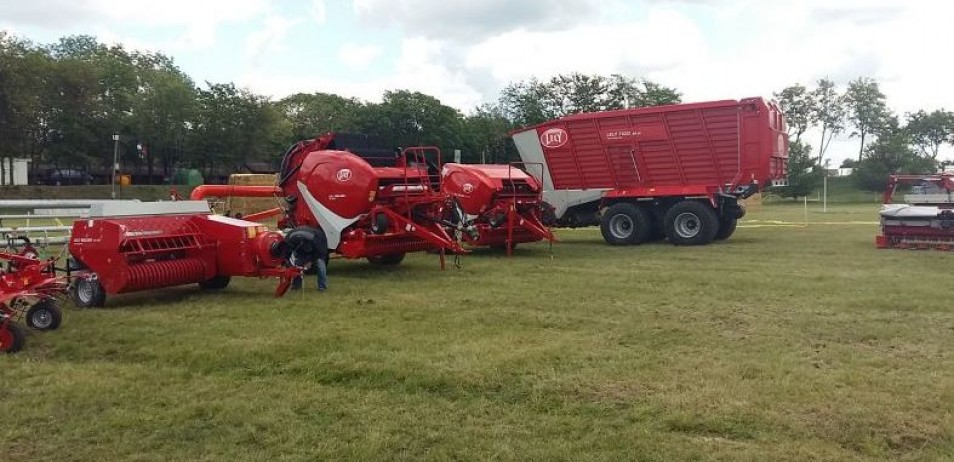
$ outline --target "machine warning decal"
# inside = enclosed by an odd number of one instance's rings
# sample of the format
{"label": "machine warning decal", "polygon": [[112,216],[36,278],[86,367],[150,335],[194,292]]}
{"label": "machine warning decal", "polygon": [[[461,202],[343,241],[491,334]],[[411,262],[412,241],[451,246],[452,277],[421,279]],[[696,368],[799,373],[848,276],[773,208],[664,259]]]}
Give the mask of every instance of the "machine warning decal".
{"label": "machine warning decal", "polygon": [[568,140],[568,134],[563,128],[550,128],[542,133],[540,136],[540,142],[544,147],[552,149],[562,147]]}
{"label": "machine warning decal", "polygon": [[337,171],[336,175],[336,179],[340,182],[347,182],[351,180],[352,176],[352,172],[350,169],[344,168]]}

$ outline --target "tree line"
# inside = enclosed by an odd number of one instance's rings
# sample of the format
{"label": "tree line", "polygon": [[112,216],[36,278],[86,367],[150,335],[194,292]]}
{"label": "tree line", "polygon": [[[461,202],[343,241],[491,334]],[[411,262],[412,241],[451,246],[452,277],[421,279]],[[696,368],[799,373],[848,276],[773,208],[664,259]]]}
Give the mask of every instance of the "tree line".
{"label": "tree line", "polygon": [[[137,169],[154,182],[170,176],[176,168],[197,168],[204,172],[236,170],[249,163],[274,162],[291,143],[331,131],[377,134],[392,146],[437,145],[448,155],[459,148],[464,162],[504,162],[518,159],[507,135],[512,129],[575,113],[682,102],[680,91],[648,80],[615,74],[607,76],[576,73],[509,83],[495,102],[481,105],[465,113],[423,93],[398,89],[384,92],[379,103],[322,92],[294,94],[276,101],[230,83],[195,82],[165,54],[124,49],[121,45],[106,45],[89,36],[67,36],[51,44],[36,44],[0,30],[0,157],[30,158],[33,170],[46,166],[107,170],[112,161],[113,135],[119,135],[119,149],[124,167]],[[789,168],[790,185],[782,194],[793,197],[808,195],[819,186],[824,170],[830,166],[826,156],[832,139],[846,132],[859,140],[858,157],[841,165],[856,168],[853,176],[860,186],[879,190],[889,172],[917,173],[934,171],[939,165],[938,155],[943,145],[954,145],[954,113],[942,109],[898,115],[891,111],[877,81],[862,77],[850,82],[842,92],[830,79],[820,79],[810,88],[797,83],[774,94],[786,113],[791,142]],[[818,139],[806,139],[810,128],[817,129]]]}
{"label": "tree line", "polygon": [[570,113],[677,102],[681,97],[675,90],[652,82],[618,75],[606,76],[577,74],[561,75],[545,81],[531,80],[508,85],[495,103],[478,106],[465,114],[424,93],[398,89],[384,92],[379,103],[320,92],[295,94],[276,101],[229,83],[196,83],[175,64],[173,59],[161,53],[128,50],[120,45],[106,45],[89,36],[67,36],[51,44],[40,44],[0,31],[0,157],[30,158],[32,168],[61,167],[108,170],[112,162],[115,135],[119,135],[119,152],[125,169],[135,168],[155,182],[171,175],[176,168],[195,168],[207,172],[236,169],[247,163],[274,162],[291,143],[331,131],[377,134],[391,146],[437,145],[446,153],[459,149],[465,162],[503,162],[517,159],[506,133],[519,126],[541,122]]}
{"label": "tree line", "polygon": [[[921,174],[934,172],[947,163],[937,159],[944,144],[954,146],[954,113],[943,109],[921,110],[900,115],[890,109],[877,81],[866,77],[860,77],[849,82],[844,90],[840,91],[835,83],[827,78],[819,79],[811,88],[798,84],[787,87],[775,94],[786,116],[790,141],[789,164],[789,187],[783,189],[782,195],[795,198],[808,195],[817,189],[831,163],[826,156],[832,139],[847,132],[850,138],[858,138],[859,147],[857,157],[845,159],[840,166],[853,169],[851,176],[856,185],[867,190],[880,191],[884,189],[888,174],[897,173]],[[811,127],[821,135],[816,140],[808,140],[804,136]],[[814,148],[810,141],[818,141]]]}

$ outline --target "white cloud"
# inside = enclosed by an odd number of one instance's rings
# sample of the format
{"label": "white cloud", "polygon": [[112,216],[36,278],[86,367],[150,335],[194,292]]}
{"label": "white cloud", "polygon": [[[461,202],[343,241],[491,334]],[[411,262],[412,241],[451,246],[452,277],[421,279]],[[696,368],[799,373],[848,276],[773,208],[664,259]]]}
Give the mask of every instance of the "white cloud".
{"label": "white cloud", "polygon": [[398,66],[390,73],[377,75],[357,74],[352,79],[330,79],[312,75],[280,75],[256,70],[247,73],[238,79],[238,83],[275,98],[279,98],[299,92],[319,92],[334,93],[347,97],[355,97],[368,101],[380,101],[385,90],[404,89],[425,93],[437,97],[443,104],[465,109],[475,106],[483,100],[483,96],[467,84],[467,76],[461,71],[450,70],[439,58],[444,49],[443,45],[435,41],[420,38],[402,40],[396,61]]}
{"label": "white cloud", "polygon": [[326,4],[324,0],[312,0],[311,7],[311,17],[318,25],[322,25],[326,22],[327,18],[327,13]]}
{"label": "white cloud", "polygon": [[338,58],[350,68],[356,70],[364,70],[383,52],[383,48],[376,45],[362,45],[349,42],[342,45],[338,53]]}
{"label": "white cloud", "polygon": [[407,35],[439,40],[451,40],[472,43],[497,34],[515,30],[561,30],[595,18],[601,10],[616,3],[617,0],[526,0],[519,1],[503,0],[353,0],[354,12],[362,23],[377,26],[393,26],[402,27]]}
{"label": "white cloud", "polygon": [[298,18],[288,18],[277,15],[269,15],[263,22],[262,27],[248,36],[246,40],[246,54],[248,59],[252,66],[257,66],[264,55],[277,52],[282,51],[286,48],[284,41],[291,29],[295,26],[302,23],[304,19]]}
{"label": "white cloud", "polygon": [[267,13],[271,3],[267,0],[165,0],[161,2],[149,2],[118,0],[36,0],[5,2],[3,16],[7,23],[67,31],[73,28],[101,31],[118,24],[146,27],[180,27],[185,31],[173,45],[178,49],[187,50],[214,46],[217,29],[220,25],[257,18]]}
{"label": "white cloud", "polygon": [[[487,68],[494,77],[504,82],[535,77],[544,78],[561,73],[578,72],[608,74],[618,72],[644,76],[677,68],[688,62],[704,57],[708,47],[700,32],[693,22],[677,11],[662,7],[652,9],[645,19],[611,25],[587,24],[557,32],[538,32],[512,31],[489,39],[471,48],[465,59],[466,66],[473,69]],[[667,37],[665,46],[648,46],[658,42],[661,36]],[[670,34],[677,29],[679,34]]]}

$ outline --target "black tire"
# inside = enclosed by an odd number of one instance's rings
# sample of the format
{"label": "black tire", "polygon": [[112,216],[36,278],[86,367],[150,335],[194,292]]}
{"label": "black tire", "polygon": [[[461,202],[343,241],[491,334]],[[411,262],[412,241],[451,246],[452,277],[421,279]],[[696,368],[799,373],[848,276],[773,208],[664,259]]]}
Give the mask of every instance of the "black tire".
{"label": "black tire", "polygon": [[217,275],[205,281],[198,282],[198,284],[202,289],[207,290],[220,290],[224,289],[229,285],[231,277],[227,275]]}
{"label": "black tire", "polygon": [[719,228],[719,220],[713,208],[705,203],[693,200],[687,200],[675,204],[667,212],[664,219],[665,232],[668,239],[673,245],[704,245],[709,243],[714,239]]}
{"label": "black tire", "polygon": [[104,306],[105,302],[106,294],[100,282],[90,276],[76,278],[72,287],[71,294],[74,302],[77,306],[82,308],[99,307]]}
{"label": "black tire", "polygon": [[372,233],[377,235],[386,234],[389,228],[389,220],[387,215],[383,213],[377,213],[372,221],[371,228]]}
{"label": "black tire", "polygon": [[44,331],[57,329],[62,321],[62,312],[60,308],[56,303],[54,299],[44,299],[33,305],[26,313],[26,322],[28,326],[36,330]]}
{"label": "black tire", "polygon": [[728,238],[733,234],[737,227],[738,220],[735,218],[724,217],[722,219],[715,237],[715,240],[724,240]]}
{"label": "black tire", "polygon": [[632,245],[639,244],[647,240],[652,230],[652,223],[651,216],[643,209],[629,203],[618,203],[609,207],[603,215],[600,222],[601,233],[605,241],[611,245]]}
{"label": "black tire", "polygon": [[10,323],[5,325],[0,325],[0,352],[7,353],[14,353],[20,351],[24,346],[26,334],[22,328],[15,324]]}
{"label": "black tire", "polygon": [[377,265],[397,265],[401,263],[405,257],[405,253],[393,253],[395,254],[390,254],[371,256],[367,257],[370,264]]}

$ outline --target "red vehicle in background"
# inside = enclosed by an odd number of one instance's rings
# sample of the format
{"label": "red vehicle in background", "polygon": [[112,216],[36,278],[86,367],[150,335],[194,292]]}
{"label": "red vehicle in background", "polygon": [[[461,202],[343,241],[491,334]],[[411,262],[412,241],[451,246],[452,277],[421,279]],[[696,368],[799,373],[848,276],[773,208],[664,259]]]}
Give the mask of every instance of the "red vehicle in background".
{"label": "red vehicle in background", "polygon": [[604,240],[613,245],[637,244],[662,237],[677,245],[699,245],[730,237],[745,211],[738,201],[770,186],[786,185],[788,141],[784,116],[778,105],[759,98],[671,105],[572,115],[513,132],[512,137],[523,161],[543,165],[542,173],[536,178],[543,184],[543,199],[553,207],[554,225],[570,227],[600,225]]}

